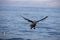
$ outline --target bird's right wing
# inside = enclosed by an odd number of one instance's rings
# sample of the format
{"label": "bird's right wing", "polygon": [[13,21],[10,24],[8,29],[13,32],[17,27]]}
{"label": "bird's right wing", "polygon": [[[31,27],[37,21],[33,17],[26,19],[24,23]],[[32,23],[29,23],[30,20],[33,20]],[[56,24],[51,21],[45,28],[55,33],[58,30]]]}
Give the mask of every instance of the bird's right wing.
{"label": "bird's right wing", "polygon": [[33,22],[33,21],[26,18],[22,16],[23,18],[29,22]]}
{"label": "bird's right wing", "polygon": [[42,21],[47,18],[49,17],[47,16],[37,21],[36,22]]}

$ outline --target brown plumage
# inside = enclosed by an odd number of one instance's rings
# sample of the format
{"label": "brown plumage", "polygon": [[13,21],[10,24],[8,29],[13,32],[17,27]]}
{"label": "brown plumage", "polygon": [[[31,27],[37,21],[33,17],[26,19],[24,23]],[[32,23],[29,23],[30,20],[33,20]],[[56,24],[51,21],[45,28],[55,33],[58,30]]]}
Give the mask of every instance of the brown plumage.
{"label": "brown plumage", "polygon": [[20,17],[22,17],[29,22],[31,22],[30,28],[32,29],[33,27],[35,29],[36,24],[41,21],[42,21],[48,17],[48,16],[45,17],[37,21],[33,21],[22,16]]}

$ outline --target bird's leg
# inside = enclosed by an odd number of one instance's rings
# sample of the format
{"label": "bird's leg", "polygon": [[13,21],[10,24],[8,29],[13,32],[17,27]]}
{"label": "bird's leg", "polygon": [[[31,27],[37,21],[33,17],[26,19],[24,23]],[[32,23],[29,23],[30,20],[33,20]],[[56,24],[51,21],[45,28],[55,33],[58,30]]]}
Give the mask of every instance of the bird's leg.
{"label": "bird's leg", "polygon": [[32,27],[29,28],[32,29]]}
{"label": "bird's leg", "polygon": [[35,27],[34,28],[35,30]]}

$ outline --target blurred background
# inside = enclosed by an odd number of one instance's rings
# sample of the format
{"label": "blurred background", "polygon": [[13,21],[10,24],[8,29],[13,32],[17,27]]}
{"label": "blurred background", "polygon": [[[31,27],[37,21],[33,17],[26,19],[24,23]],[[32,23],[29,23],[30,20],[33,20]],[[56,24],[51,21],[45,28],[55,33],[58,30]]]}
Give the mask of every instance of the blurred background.
{"label": "blurred background", "polygon": [[[3,39],[5,39],[10,40],[8,39],[15,40],[60,40],[60,0],[0,0],[0,40]],[[35,30],[34,29],[30,29],[30,23],[25,20],[21,17],[21,15],[32,20],[39,20],[45,17],[46,16],[47,16],[49,17],[45,20],[38,23]]]}

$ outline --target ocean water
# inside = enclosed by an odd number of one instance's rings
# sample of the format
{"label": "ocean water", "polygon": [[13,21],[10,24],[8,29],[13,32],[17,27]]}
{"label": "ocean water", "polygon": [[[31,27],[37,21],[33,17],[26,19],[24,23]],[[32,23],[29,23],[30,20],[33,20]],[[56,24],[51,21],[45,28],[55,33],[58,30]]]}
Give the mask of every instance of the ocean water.
{"label": "ocean water", "polygon": [[[0,6],[0,40],[4,39],[7,40],[60,40],[60,8],[56,7],[55,8],[49,7],[27,7],[13,6]],[[21,16],[23,16],[29,19],[34,20],[39,20],[45,17],[45,16],[49,16],[48,17],[46,20],[42,21],[41,21],[37,24],[36,29],[30,29],[30,24],[32,24],[22,18]]]}

